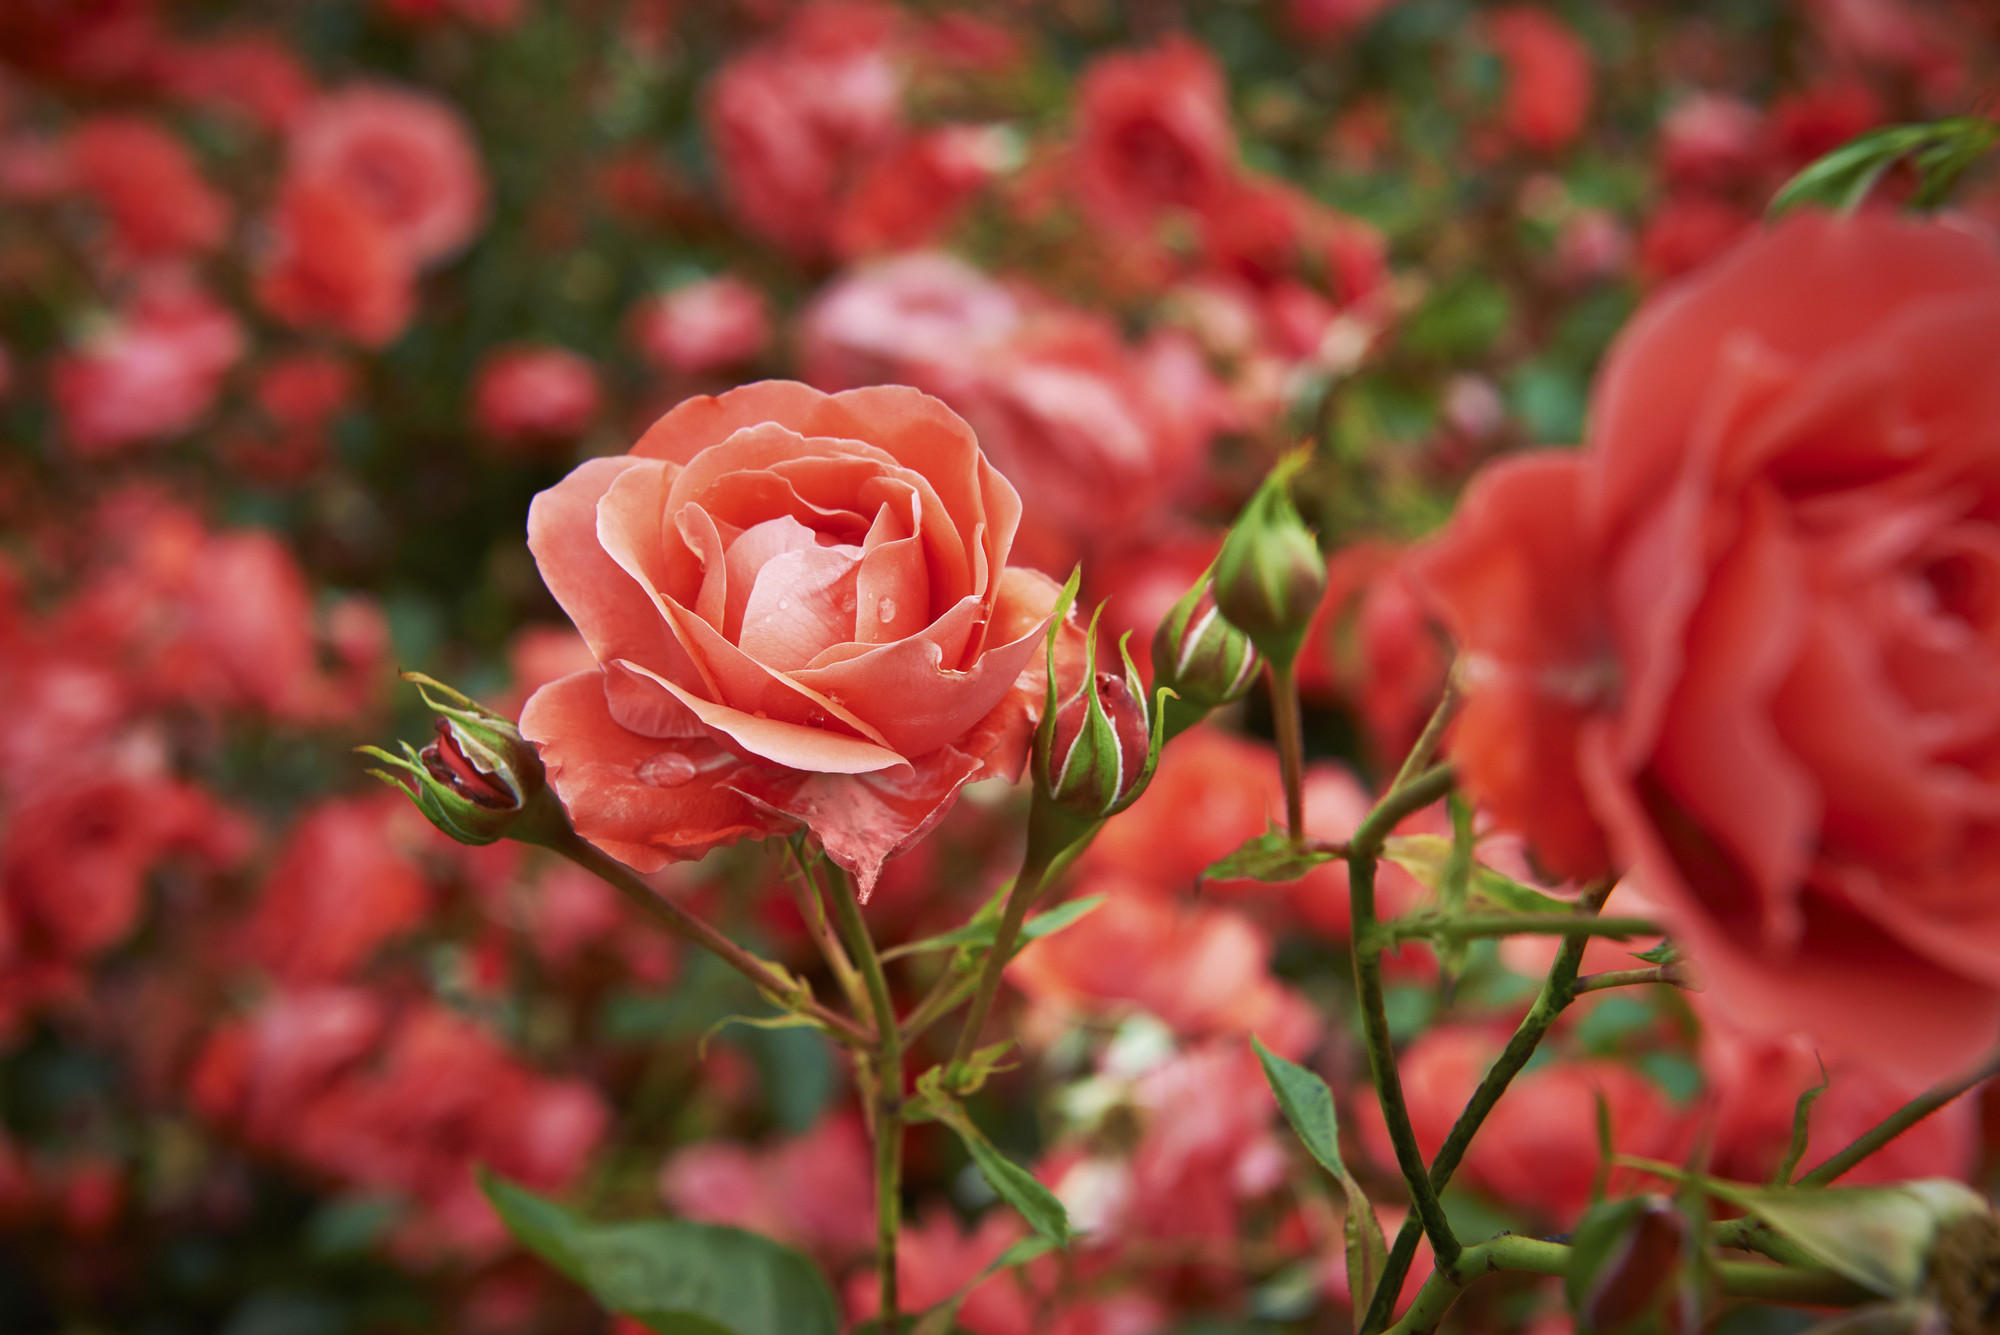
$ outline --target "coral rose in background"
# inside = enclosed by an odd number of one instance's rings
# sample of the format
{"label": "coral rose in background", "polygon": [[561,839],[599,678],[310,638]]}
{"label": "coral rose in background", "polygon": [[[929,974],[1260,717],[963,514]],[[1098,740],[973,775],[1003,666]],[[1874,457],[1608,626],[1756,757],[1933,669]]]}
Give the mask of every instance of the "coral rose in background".
{"label": "coral rose in background", "polygon": [[965,782],[991,774],[1018,775],[1042,692],[1042,640],[1059,590],[1047,577],[1005,564],[1021,510],[1015,491],[982,455],[970,428],[941,403],[911,388],[883,387],[828,395],[793,382],[765,382],[685,402],[656,422],[626,456],[591,460],[533,503],[528,540],[545,580],[590,644],[598,666],[544,686],[524,706],[521,731],[537,744],[579,834],[642,871],[740,839],[807,828],[868,895],[884,859],[912,843],[942,817]]}
{"label": "coral rose in background", "polygon": [[562,347],[536,344],[508,347],[490,354],[481,366],[473,393],[473,413],[481,429],[499,440],[516,445],[565,442],[585,432],[600,408],[601,392],[596,371],[588,360]]}
{"label": "coral rose in background", "polygon": [[334,186],[384,226],[414,265],[424,267],[447,258],[468,243],[485,217],[486,185],[470,126],[454,108],[429,94],[385,85],[363,85],[334,92],[313,103],[293,132],[289,165],[291,176]]}
{"label": "coral rose in background", "polygon": [[1452,744],[1463,778],[1504,827],[1521,830],[1548,869],[1583,878],[1627,863],[1728,1014],[1772,1032],[1807,1031],[1827,1048],[1916,1081],[1966,1068],[2000,1038],[2000,911],[1989,890],[2000,871],[2000,377],[2000,252],[1991,238],[1944,223],[1805,212],[1761,233],[1644,309],[1614,344],[1595,388],[1586,450],[1511,457],[1476,479],[1453,522],[1415,567],[1459,644],[1467,702]]}

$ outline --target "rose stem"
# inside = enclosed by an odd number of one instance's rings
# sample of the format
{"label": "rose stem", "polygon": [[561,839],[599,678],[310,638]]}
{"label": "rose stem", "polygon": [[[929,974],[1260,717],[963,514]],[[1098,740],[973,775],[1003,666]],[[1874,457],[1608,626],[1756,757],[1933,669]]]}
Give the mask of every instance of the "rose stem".
{"label": "rose stem", "polygon": [[[1404,817],[1441,798],[1450,788],[1454,777],[1449,765],[1440,765],[1387,792],[1351,836],[1348,862],[1353,959],[1357,994],[1372,1076],[1398,1163],[1412,1196],[1414,1218],[1420,1219],[1440,1268],[1450,1267],[1462,1250],[1451,1230],[1429,1176],[1411,1121],[1401,1083],[1386,1015],[1380,953],[1381,934],[1375,919],[1375,882],[1377,858],[1390,831]],[[1384,1274],[1378,1293],[1396,1291],[1389,1274]]]}
{"label": "rose stem", "polygon": [[833,1011],[811,998],[809,990],[775,972],[768,964],[643,882],[635,873],[571,832],[546,845],[613,887],[637,909],[684,940],[709,951],[731,966],[779,1005],[811,1017],[818,1025],[846,1046],[871,1047],[875,1037],[854,1020]]}
{"label": "rose stem", "polygon": [[1846,1147],[1833,1155],[1796,1181],[1798,1186],[1823,1186],[1835,1180],[1899,1135],[1980,1083],[2000,1073],[2000,1054],[1995,1054],[1969,1075],[1934,1087],[1911,1100]]}
{"label": "rose stem", "polygon": [[951,1066],[960,1067],[969,1062],[977,1048],[980,1035],[999,986],[1002,974],[1013,953],[1029,908],[1039,896],[1049,871],[1049,861],[1038,852],[1037,843],[1031,831],[1028,851],[1021,869],[1008,891],[995,938],[984,960],[971,1006],[967,1013],[954,1050]]}
{"label": "rose stem", "polygon": [[869,1119],[874,1138],[877,1215],[877,1253],[882,1335],[898,1335],[901,1328],[897,1268],[897,1241],[899,1236],[904,1082],[902,1041],[882,965],[855,897],[842,876],[831,888],[836,920],[849,952],[858,965],[873,1013],[876,1038],[873,1046],[875,1106]]}
{"label": "rose stem", "polygon": [[[1401,1320],[1388,1329],[1387,1335],[1426,1335],[1435,1330],[1466,1286],[1483,1275],[1504,1271],[1563,1276],[1569,1267],[1573,1249],[1563,1244],[1515,1235],[1504,1235],[1463,1250],[1453,1264],[1443,1265],[1427,1280]],[[1716,1271],[1724,1295],[1790,1305],[1823,1306],[1855,1306],[1875,1301],[1878,1296],[1831,1270],[1721,1261]]]}
{"label": "rose stem", "polygon": [[807,932],[828,964],[844,994],[851,1010],[859,1014],[866,1003],[861,980],[846,952],[834,934],[826,913],[825,902],[820,884],[800,838],[795,837],[787,841],[787,852],[796,874],[791,880]]}
{"label": "rose stem", "polygon": [[[1442,1193],[1479,1128],[1519,1071],[1527,1064],[1547,1031],[1577,993],[1577,974],[1589,937],[1581,933],[1564,938],[1537,998],[1455,1122],[1428,1169],[1428,1185],[1436,1193]],[[1406,1217],[1385,1264],[1382,1278],[1359,1330],[1377,1329],[1388,1321],[1424,1225],[1414,1211]],[[1578,915],[1595,914],[1611,890],[1610,880],[1588,886],[1577,906]]]}
{"label": "rose stem", "polygon": [[1268,667],[1274,726],[1280,757],[1287,816],[1287,834],[1295,846],[1304,839],[1303,799],[1302,794],[1303,730],[1295,662],[1281,666],[1272,662]]}

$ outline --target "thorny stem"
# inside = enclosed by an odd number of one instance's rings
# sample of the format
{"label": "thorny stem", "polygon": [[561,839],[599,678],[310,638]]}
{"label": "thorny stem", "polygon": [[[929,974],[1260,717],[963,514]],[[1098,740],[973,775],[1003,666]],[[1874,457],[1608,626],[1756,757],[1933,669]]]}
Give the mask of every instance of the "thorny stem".
{"label": "thorny stem", "polygon": [[[1443,1192],[1478,1130],[1520,1070],[1525,1067],[1554,1021],[1575,997],[1578,970],[1589,938],[1577,933],[1564,938],[1536,999],[1460,1114],[1427,1171],[1426,1180],[1433,1192]],[[1364,1331],[1379,1329],[1388,1322],[1423,1228],[1414,1212],[1406,1218],[1391,1249],[1383,1274],[1360,1328]],[[1580,916],[1595,915],[1610,892],[1613,883],[1606,879],[1587,887],[1576,908]]]}
{"label": "thorny stem", "polygon": [[1268,669],[1274,728],[1279,752],[1287,815],[1287,834],[1295,846],[1305,838],[1304,827],[1302,783],[1303,753],[1303,730],[1295,661],[1281,665],[1270,663]]}
{"label": "thorny stem", "polygon": [[[1375,916],[1375,881],[1378,857],[1391,829],[1405,816],[1442,797],[1453,781],[1450,766],[1439,766],[1390,789],[1351,836],[1348,858],[1353,960],[1365,1042],[1375,1087],[1399,1166],[1409,1187],[1414,1207],[1411,1215],[1429,1236],[1440,1267],[1451,1265],[1461,1251],[1429,1179],[1404,1096],[1386,1015],[1378,933]],[[1393,1293],[1398,1284],[1385,1275],[1379,1291]]]}
{"label": "thorny stem", "polygon": [[2000,1073],[2000,1053],[1996,1053],[1967,1076],[1935,1086],[1908,1102],[1853,1142],[1798,1179],[1798,1186],[1823,1186],[1836,1180],[1899,1135],[1982,1082]]}
{"label": "thorny stem", "polygon": [[[1407,1312],[1384,1335],[1425,1335],[1436,1330],[1462,1291],[1480,1276],[1505,1271],[1561,1276],[1568,1268],[1572,1248],[1562,1244],[1513,1235],[1504,1235],[1463,1250],[1452,1264],[1442,1266],[1426,1281]],[[1720,1262],[1715,1270],[1725,1296],[1804,1306],[1852,1306],[1874,1301],[1878,1296],[1835,1272],[1815,1267],[1789,1267],[1750,1262]]]}
{"label": "thorny stem", "polygon": [[845,1045],[864,1048],[873,1046],[876,1038],[854,1020],[835,1012],[813,999],[808,988],[781,975],[769,965],[709,924],[653,890],[632,871],[571,832],[546,845],[615,888],[634,907],[686,941],[707,950],[741,973],[776,1004],[811,1017],[819,1026]]}
{"label": "thorny stem", "polygon": [[834,884],[831,895],[840,932],[862,978],[873,1015],[876,1037],[872,1052],[874,1101],[868,1121],[873,1134],[877,1212],[877,1260],[882,1335],[898,1335],[901,1329],[897,1269],[897,1242],[900,1229],[901,1162],[904,1084],[902,1040],[881,962],[853,894],[841,883]]}
{"label": "thorny stem", "polygon": [[[1408,940],[1459,940],[1518,935],[1584,935],[1620,938],[1661,935],[1664,929],[1654,921],[1637,917],[1605,918],[1582,924],[1567,915],[1500,915],[1466,915],[1455,917],[1410,917],[1381,924],[1378,933],[1385,947]],[[1653,974],[1651,970],[1636,971]]]}

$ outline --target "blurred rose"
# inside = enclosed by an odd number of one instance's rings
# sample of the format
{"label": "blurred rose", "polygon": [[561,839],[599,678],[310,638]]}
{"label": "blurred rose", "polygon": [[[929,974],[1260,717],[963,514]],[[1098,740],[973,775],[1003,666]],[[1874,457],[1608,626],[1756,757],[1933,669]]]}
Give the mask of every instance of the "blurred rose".
{"label": "blurred rose", "polygon": [[335,189],[381,224],[414,266],[423,267],[448,257],[467,244],[482,223],[486,208],[486,184],[470,125],[453,107],[428,93],[385,85],[361,85],[326,94],[312,104],[293,130],[288,168],[293,179]]}
{"label": "blurred rose", "polygon": [[817,254],[829,244],[839,201],[857,167],[895,140],[899,128],[902,79],[889,49],[897,13],[887,7],[847,0],[821,0],[796,9],[780,33],[735,55],[717,74],[707,89],[704,118],[727,197],[735,211],[759,234],[797,253]]}
{"label": "blurred rose", "polygon": [[149,282],[111,324],[53,363],[51,388],[70,448],[81,456],[99,456],[186,433],[205,419],[220,393],[226,375],[244,353],[242,329],[230,311],[198,288],[170,280]]}
{"label": "blurred rose", "polygon": [[1754,181],[1763,173],[1769,157],[1770,141],[1765,119],[1759,109],[1740,99],[1704,92],[1682,101],[1663,119],[1660,130],[1660,159],[1663,172],[1671,186],[1717,188]]}
{"label": "blurred rose", "polygon": [[[983,1271],[1026,1232],[1018,1216],[1004,1207],[989,1210],[971,1235],[964,1234],[950,1210],[937,1207],[915,1221],[906,1219],[897,1243],[896,1260],[900,1307],[907,1312],[921,1311],[953,1297],[963,1286],[972,1285],[955,1324],[970,1335],[1031,1335],[1037,1328],[1034,1306],[1013,1272],[1004,1271],[979,1280]],[[851,1275],[845,1292],[848,1315],[858,1323],[876,1315],[881,1306],[877,1276],[872,1271]]]}
{"label": "blurred rose", "polygon": [[166,92],[202,108],[235,112],[268,129],[281,130],[292,124],[315,95],[311,78],[295,53],[278,38],[269,34],[249,31],[178,40],[162,55],[157,75]]}
{"label": "blurred rose", "polygon": [[1191,212],[1205,208],[1228,183],[1235,169],[1235,146],[1222,71],[1205,47],[1178,35],[1149,50],[1103,55],[1086,68],[1077,88],[1076,172],[1081,201],[1094,222],[1122,236],[1156,241],[1158,226],[1176,211]]}
{"label": "blurred rose", "polygon": [[590,362],[565,348],[548,345],[512,345],[489,354],[481,363],[473,389],[473,415],[481,430],[500,440],[513,443],[564,442],[583,434],[599,411],[601,395],[596,371]]}
{"label": "blurred rose", "polygon": [[545,580],[591,644],[601,666],[543,687],[521,716],[580,835],[645,871],[741,838],[806,826],[868,894],[883,860],[921,837],[975,776],[1018,772],[1041,688],[1036,662],[1057,590],[1046,577],[1005,566],[1020,508],[1015,492],[982,456],[970,429],[939,402],[904,387],[858,390],[830,396],[792,382],[766,382],[682,404],[654,425],[627,456],[589,461],[533,503],[529,540]]}
{"label": "blurred rose", "polygon": [[1552,153],[1567,147],[1582,131],[1593,95],[1591,55],[1573,31],[1547,10],[1519,3],[1490,10],[1484,17],[1486,35],[1507,68],[1506,93],[1501,115],[1504,132],[1526,148]]}
{"label": "blurred rose", "polygon": [[260,304],[274,317],[300,327],[330,329],[371,347],[394,341],[411,318],[415,298],[412,265],[406,250],[384,223],[335,185],[297,178],[286,185],[278,203],[271,246],[257,278],[256,295]]}
{"label": "blurred rose", "polygon": [[847,389],[880,382],[910,383],[940,394],[962,386],[989,352],[1012,333],[1024,316],[1022,304],[1008,289],[957,257],[938,253],[918,253],[860,267],[824,289],[800,319],[800,361],[808,380],[824,389]]}
{"label": "blurred rose", "polygon": [[362,965],[380,946],[419,925],[430,905],[431,891],[407,844],[414,833],[403,801],[390,793],[327,801],[310,810],[291,832],[269,873],[246,929],[249,954],[271,974],[291,984],[338,981]]}
{"label": "blurred rose", "polygon": [[860,172],[834,226],[834,249],[848,257],[893,253],[929,245],[950,228],[979,189],[1007,164],[1011,155],[1005,130],[967,125],[948,125],[912,136],[874,159]]}
{"label": "blurred rose", "polygon": [[231,217],[227,200],[205,182],[183,143],[148,119],[127,115],[105,115],[87,120],[71,134],[66,146],[80,186],[96,199],[114,229],[119,248],[137,259],[150,260],[212,250],[223,241]]}
{"label": "blurred rose", "polygon": [[1828,1047],[1916,1080],[1976,1061],[2000,1031],[2000,919],[1968,889],[2000,871],[1994,716],[2000,483],[1984,443],[2000,430],[2000,397],[1987,367],[2000,347],[2000,256],[1989,239],[1936,223],[1799,212],[1643,310],[1614,345],[1596,386],[1585,453],[1520,455],[1487,471],[1418,570],[1459,641],[1468,696],[1452,745],[1461,775],[1503,826],[1524,831],[1545,866],[1581,878],[1627,862],[1723,1007],[1743,1024],[1816,1034]]}
{"label": "blurred rose", "polygon": [[633,337],[642,355],[653,365],[683,376],[700,375],[751,362],[763,353],[771,338],[771,316],[762,290],[731,274],[683,285],[639,302],[630,318]]}
{"label": "blurred rose", "polygon": [[683,1147],[670,1157],[660,1174],[660,1196],[677,1215],[745,1228],[842,1261],[867,1254],[875,1236],[874,1185],[870,1143],[858,1117],[850,1112],[826,1115],[807,1132],[761,1151],[717,1139]]}
{"label": "blurred rose", "polygon": [[1256,1033],[1273,1051],[1294,1057],[1309,1047],[1319,1031],[1318,1019],[1303,998],[1270,976],[1270,939],[1246,917],[1226,908],[1169,901],[1107,879],[1088,883],[1090,890],[1105,894],[1104,901],[1073,926],[1024,950],[1007,968],[1006,977],[1038,1004],[1087,1013],[1113,1013],[1135,1006],[1190,1038]]}

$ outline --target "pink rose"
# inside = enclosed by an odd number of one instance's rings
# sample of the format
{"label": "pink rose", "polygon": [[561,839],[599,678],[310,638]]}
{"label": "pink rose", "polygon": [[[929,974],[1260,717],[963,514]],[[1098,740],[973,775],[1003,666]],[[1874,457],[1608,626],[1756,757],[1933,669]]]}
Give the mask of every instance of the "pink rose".
{"label": "pink rose", "polygon": [[869,894],[884,859],[909,846],[943,816],[963,783],[992,773],[1018,774],[1041,687],[1037,660],[1057,591],[1045,576],[1005,565],[1021,510],[1014,488],[985,460],[969,427],[941,403],[905,386],[858,389],[830,396],[794,382],[764,382],[683,403],[654,424],[627,456],[588,461],[532,505],[528,539],[546,581],[591,646],[598,666],[545,685],[524,707],[522,732],[540,745],[552,782],[583,838],[643,871],[737,840],[806,827]]}

